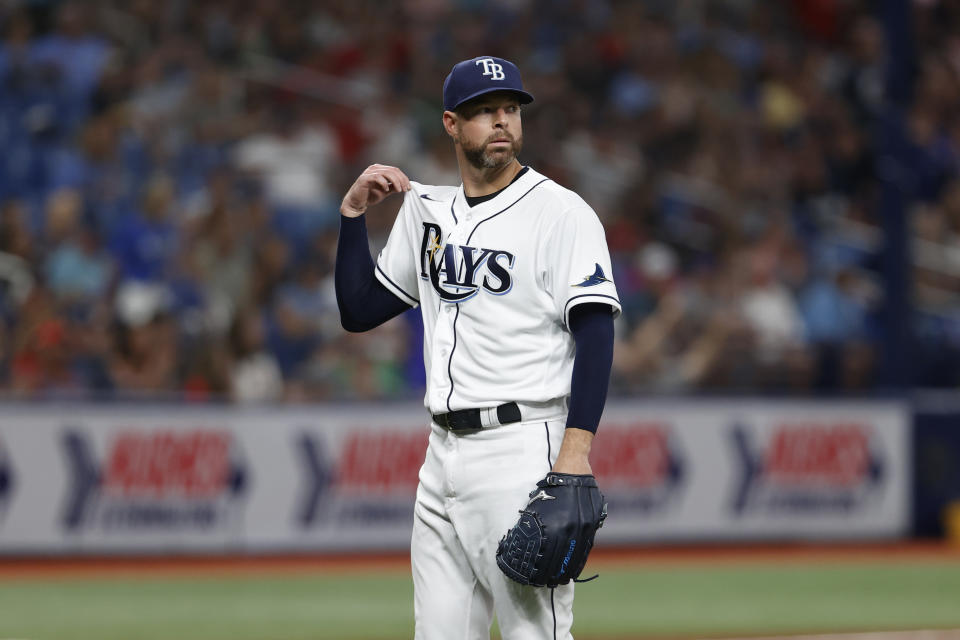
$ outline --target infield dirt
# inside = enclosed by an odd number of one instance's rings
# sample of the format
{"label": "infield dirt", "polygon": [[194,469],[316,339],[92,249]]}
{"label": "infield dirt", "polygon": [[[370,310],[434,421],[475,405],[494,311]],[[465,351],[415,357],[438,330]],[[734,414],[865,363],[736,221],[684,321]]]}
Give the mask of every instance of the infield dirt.
{"label": "infield dirt", "polygon": [[[401,553],[371,554],[298,554],[207,556],[187,555],[149,556],[0,556],[0,580],[39,578],[70,577],[171,575],[286,574],[326,572],[378,572],[386,570],[402,571],[409,568],[409,556]],[[855,563],[941,562],[960,563],[960,546],[937,541],[899,543],[814,545],[810,544],[722,545],[679,545],[632,548],[596,548],[590,558],[589,565],[600,570],[605,566],[664,566],[768,564]],[[850,640],[872,640],[872,638],[851,637]]]}

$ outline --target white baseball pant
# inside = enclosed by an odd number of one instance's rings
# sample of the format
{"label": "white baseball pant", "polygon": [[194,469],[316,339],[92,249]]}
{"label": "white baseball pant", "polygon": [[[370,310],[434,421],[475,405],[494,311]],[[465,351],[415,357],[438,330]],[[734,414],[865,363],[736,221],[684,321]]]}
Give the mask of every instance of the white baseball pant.
{"label": "white baseball pant", "polygon": [[493,616],[495,612],[503,640],[571,640],[574,583],[554,588],[522,586],[506,577],[496,565],[495,555],[499,540],[516,522],[535,485],[552,468],[565,431],[565,418],[551,416],[548,420],[534,420],[494,427],[466,435],[456,435],[433,423],[425,461],[420,471],[411,547],[411,556],[415,596],[416,640],[489,640]]}

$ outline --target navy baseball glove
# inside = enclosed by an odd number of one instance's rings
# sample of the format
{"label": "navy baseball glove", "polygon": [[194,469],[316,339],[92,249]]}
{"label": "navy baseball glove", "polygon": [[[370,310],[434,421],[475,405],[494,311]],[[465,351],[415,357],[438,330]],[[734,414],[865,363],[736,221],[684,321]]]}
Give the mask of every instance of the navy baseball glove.
{"label": "navy baseball glove", "polygon": [[530,500],[523,510],[516,525],[508,531],[499,544],[496,555],[497,564],[506,575],[515,581],[525,585],[554,587],[577,579],[582,571],[593,544],[596,531],[602,526],[607,514],[607,506],[593,476],[551,473],[537,483],[537,488],[529,494]]}

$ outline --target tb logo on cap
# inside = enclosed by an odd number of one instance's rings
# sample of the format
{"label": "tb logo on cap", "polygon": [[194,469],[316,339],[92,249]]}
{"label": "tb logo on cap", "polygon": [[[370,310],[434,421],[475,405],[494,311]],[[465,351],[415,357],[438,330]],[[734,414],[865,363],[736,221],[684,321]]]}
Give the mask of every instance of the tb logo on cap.
{"label": "tb logo on cap", "polygon": [[501,80],[505,79],[505,75],[503,71],[503,66],[495,62],[490,58],[476,60],[475,65],[482,64],[484,70],[482,76],[491,76],[491,80]]}

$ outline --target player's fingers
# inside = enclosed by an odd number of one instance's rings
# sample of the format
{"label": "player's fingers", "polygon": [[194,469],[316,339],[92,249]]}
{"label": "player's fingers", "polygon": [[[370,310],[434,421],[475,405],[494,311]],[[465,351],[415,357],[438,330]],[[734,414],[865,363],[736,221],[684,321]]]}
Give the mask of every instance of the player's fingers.
{"label": "player's fingers", "polygon": [[365,186],[370,187],[378,183],[378,179],[383,178],[382,172],[369,167],[359,178],[358,182]]}
{"label": "player's fingers", "polygon": [[384,176],[394,185],[396,185],[396,190],[400,192],[410,190],[410,180],[405,173],[396,167],[384,164],[371,164],[364,173],[371,175],[380,175]]}
{"label": "player's fingers", "polygon": [[362,173],[361,178],[365,183],[370,184],[376,183],[376,178],[384,175],[384,166],[375,164],[370,166]]}
{"label": "player's fingers", "polygon": [[363,173],[373,175],[386,173],[396,168],[391,166],[378,164],[372,164]]}
{"label": "player's fingers", "polygon": [[389,167],[389,173],[401,187],[405,190],[409,189],[410,185],[410,181],[408,177],[403,173],[403,171],[396,167]]}
{"label": "player's fingers", "polygon": [[393,187],[392,182],[385,176],[381,174],[374,174],[370,176],[372,182],[371,187],[375,189],[378,188],[382,191],[382,195],[388,194]]}
{"label": "player's fingers", "polygon": [[408,191],[410,187],[410,181],[402,171],[395,167],[385,167],[382,173],[395,187],[398,192]]}
{"label": "player's fingers", "polygon": [[396,167],[384,166],[381,165],[371,173],[372,175],[380,175],[388,180],[392,189],[398,192],[403,192],[410,189],[410,182],[406,175]]}
{"label": "player's fingers", "polygon": [[398,179],[403,191],[409,191],[411,188],[410,179],[399,169],[394,167],[394,172]]}

